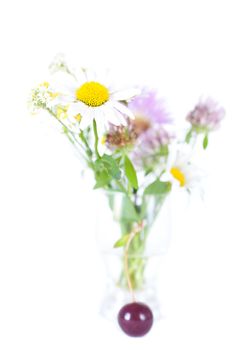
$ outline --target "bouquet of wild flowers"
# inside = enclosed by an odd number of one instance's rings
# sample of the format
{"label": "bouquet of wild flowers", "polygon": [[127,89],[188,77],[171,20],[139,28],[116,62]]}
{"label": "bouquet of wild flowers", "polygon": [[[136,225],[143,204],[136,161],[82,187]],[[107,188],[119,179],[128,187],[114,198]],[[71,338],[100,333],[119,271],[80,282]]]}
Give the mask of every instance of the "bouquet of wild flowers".
{"label": "bouquet of wild flowers", "polygon": [[[192,150],[198,138],[202,138],[203,149],[207,148],[209,135],[213,130],[217,129],[224,115],[224,111],[217,103],[210,99],[200,101],[186,117],[187,129],[183,139],[177,140],[174,130],[173,122],[166,111],[162,101],[158,97],[156,91],[146,88],[139,88],[119,89],[110,84],[107,77],[99,77],[93,72],[87,69],[82,69],[77,73],[68,66],[63,57],[59,56],[50,66],[51,73],[60,75],[56,83],[44,82],[31,91],[30,104],[32,111],[45,110],[60,126],[63,133],[79,152],[87,167],[92,170],[95,181],[95,189],[104,188],[109,199],[109,207],[114,209],[114,195],[120,192],[123,197],[121,211],[118,216],[119,228],[119,239],[115,243],[115,247],[124,247],[125,252],[124,263],[125,271],[120,278],[119,283],[124,286],[128,286],[132,292],[142,286],[145,262],[138,258],[127,260],[128,255],[137,256],[144,251],[150,229],[164,202],[174,186],[191,192],[201,179],[200,171],[192,162]],[[148,196],[155,198],[154,205],[149,205]],[[150,219],[147,218],[150,210]]]}

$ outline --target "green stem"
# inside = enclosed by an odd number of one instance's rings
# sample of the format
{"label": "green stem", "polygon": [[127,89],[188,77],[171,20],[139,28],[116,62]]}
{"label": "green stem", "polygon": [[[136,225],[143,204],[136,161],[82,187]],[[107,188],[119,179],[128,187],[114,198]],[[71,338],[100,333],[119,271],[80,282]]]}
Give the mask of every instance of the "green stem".
{"label": "green stem", "polygon": [[86,148],[86,151],[87,153],[90,158],[92,157],[92,152],[91,148],[90,148],[88,143],[84,135],[83,131],[82,130],[79,135],[79,136],[81,140],[84,144]]}
{"label": "green stem", "polygon": [[[129,249],[128,260],[128,270],[129,276],[133,290],[139,290],[143,288],[144,282],[144,273],[146,265],[147,260],[144,254],[146,243],[147,234],[145,234],[143,238],[140,234],[140,233],[136,236],[135,236]],[[119,286],[124,288],[128,288],[127,278],[125,272],[125,270],[122,265],[122,272],[119,279],[118,284]]]}
{"label": "green stem", "polygon": [[[161,208],[163,204],[165,198],[158,197],[152,214],[154,220],[147,221],[147,217],[149,208],[146,206],[143,210],[143,203],[139,208],[137,205],[137,199],[135,193],[134,204],[135,208],[142,217],[142,219],[145,223],[142,229],[142,231],[137,234],[132,241],[128,251],[128,273],[131,283],[133,290],[139,290],[144,287],[145,279],[145,270],[147,263],[147,258],[145,254],[147,239],[151,229],[154,221],[158,215]],[[135,223],[131,221],[127,222],[120,221],[122,235],[126,235],[126,232],[131,232]],[[125,273],[124,264],[123,266],[124,261],[122,261],[122,271],[118,282],[118,286],[123,288],[127,288],[127,279]]]}
{"label": "green stem", "polygon": [[99,142],[97,127],[96,121],[97,120],[93,119],[93,128],[95,139],[95,145],[94,143],[96,157],[99,159],[101,158],[98,150],[98,140]]}
{"label": "green stem", "polygon": [[57,118],[56,114],[49,108],[47,106],[46,110],[61,124],[72,136],[74,141],[78,143],[78,140],[76,138],[75,133],[68,128],[59,118]]}
{"label": "green stem", "polygon": [[124,186],[120,181],[121,180],[115,180],[117,185],[118,185],[118,186],[122,191],[123,192],[125,193],[128,198],[130,198],[129,194],[127,190]]}
{"label": "green stem", "polygon": [[79,149],[79,151],[81,154],[81,155],[87,163],[88,164],[92,166],[92,153],[86,140],[84,136],[83,137],[82,139],[80,136],[81,141],[83,141],[83,142],[87,148],[86,148],[77,140],[76,135],[73,131],[68,128],[56,115],[51,109],[47,107],[46,109],[62,126],[67,132],[66,135],[68,138],[77,148],[78,149],[77,145],[86,153],[87,157],[87,160],[86,158]]}

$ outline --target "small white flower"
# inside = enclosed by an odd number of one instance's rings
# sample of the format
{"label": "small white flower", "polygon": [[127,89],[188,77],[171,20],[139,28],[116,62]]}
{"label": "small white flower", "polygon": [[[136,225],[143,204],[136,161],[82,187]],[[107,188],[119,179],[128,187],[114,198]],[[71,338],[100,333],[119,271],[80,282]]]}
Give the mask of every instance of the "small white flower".
{"label": "small white flower", "polygon": [[40,109],[44,109],[49,108],[56,104],[56,100],[59,94],[53,90],[48,82],[43,82],[31,91],[31,94],[29,100],[29,106],[31,110],[33,113]]}
{"label": "small white flower", "polygon": [[138,89],[131,89],[116,91],[112,90],[109,85],[104,83],[101,79],[96,78],[96,76],[87,70],[82,70],[81,78],[77,78],[78,84],[75,80],[67,86],[67,91],[64,91],[63,96],[67,103],[69,103],[69,107],[67,112],[69,116],[74,117],[81,115],[80,129],[84,129],[91,125],[94,119],[95,119],[98,126],[101,130],[110,123],[117,126],[127,124],[126,119],[129,118],[134,118],[133,114],[127,107],[124,101],[127,101],[133,97],[139,92]]}
{"label": "small white flower", "polygon": [[186,190],[191,191],[195,188],[201,188],[201,183],[203,179],[204,175],[203,171],[199,168],[190,160],[191,156],[191,153],[184,153],[178,149],[174,162],[168,161],[168,165],[167,172],[164,176],[169,180],[175,185]]}

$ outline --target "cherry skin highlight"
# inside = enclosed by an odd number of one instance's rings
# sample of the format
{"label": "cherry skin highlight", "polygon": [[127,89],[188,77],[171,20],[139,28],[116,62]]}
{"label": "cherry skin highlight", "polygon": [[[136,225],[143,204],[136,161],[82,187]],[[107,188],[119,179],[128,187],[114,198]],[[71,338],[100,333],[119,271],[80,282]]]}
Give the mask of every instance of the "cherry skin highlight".
{"label": "cherry skin highlight", "polygon": [[128,304],[127,304],[121,308],[118,314],[118,321],[119,325],[124,332],[129,336],[134,337],[140,337],[146,335],[150,330],[153,324],[153,314],[150,308],[146,304],[137,302],[133,302]]}

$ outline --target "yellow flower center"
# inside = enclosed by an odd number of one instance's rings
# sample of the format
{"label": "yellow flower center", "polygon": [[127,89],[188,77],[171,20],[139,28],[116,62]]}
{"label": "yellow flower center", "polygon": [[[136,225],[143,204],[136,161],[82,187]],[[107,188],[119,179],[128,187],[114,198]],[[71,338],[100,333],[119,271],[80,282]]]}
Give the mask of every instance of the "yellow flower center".
{"label": "yellow flower center", "polygon": [[102,105],[109,100],[109,90],[103,85],[97,82],[91,81],[92,82],[87,82],[85,83],[80,87],[76,90],[76,99],[84,103],[89,106],[93,107],[97,107]]}
{"label": "yellow flower center", "polygon": [[181,187],[184,187],[186,183],[185,175],[184,174],[180,169],[176,167],[172,167],[170,171],[170,172],[175,179],[179,182]]}

